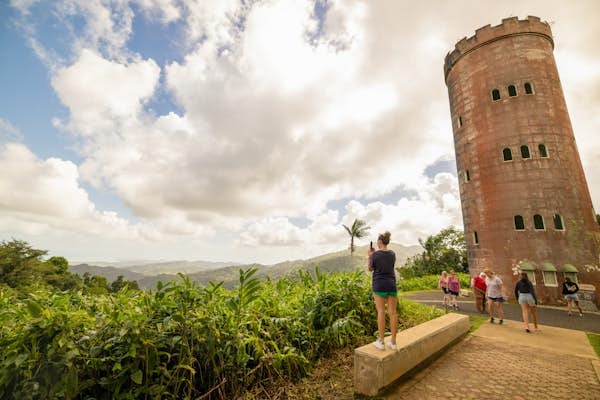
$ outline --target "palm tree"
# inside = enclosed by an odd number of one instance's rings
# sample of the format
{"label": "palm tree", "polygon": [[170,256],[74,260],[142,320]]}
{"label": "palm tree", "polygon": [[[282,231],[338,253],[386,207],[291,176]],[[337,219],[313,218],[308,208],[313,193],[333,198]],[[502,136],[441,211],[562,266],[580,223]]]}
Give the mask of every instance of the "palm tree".
{"label": "palm tree", "polygon": [[351,238],[350,248],[351,256],[355,249],[354,242],[354,238],[361,238],[367,235],[370,228],[371,227],[367,226],[365,221],[359,219],[355,219],[351,227],[344,225],[343,226]]}

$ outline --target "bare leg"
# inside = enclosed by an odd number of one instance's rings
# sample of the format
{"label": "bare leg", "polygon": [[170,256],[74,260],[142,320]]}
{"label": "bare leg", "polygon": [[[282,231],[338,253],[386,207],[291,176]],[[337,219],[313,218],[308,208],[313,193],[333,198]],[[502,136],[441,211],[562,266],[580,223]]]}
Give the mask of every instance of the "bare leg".
{"label": "bare leg", "polygon": [[575,301],[575,303],[578,309],[579,309],[580,315],[583,315],[583,313],[582,309],[579,304],[579,301]]}
{"label": "bare leg", "polygon": [[572,300],[568,300],[567,302],[568,310],[568,315],[570,316],[572,312],[572,305],[573,301]]}
{"label": "bare leg", "polygon": [[494,316],[494,307],[495,301],[491,300],[489,302],[489,313],[491,318],[495,317]]}
{"label": "bare leg", "polygon": [[378,333],[379,338],[382,343],[384,339],[385,325],[386,320],[385,309],[385,298],[377,295],[373,295],[375,302],[377,311]]}
{"label": "bare leg", "polygon": [[538,328],[537,313],[537,306],[530,306],[530,310],[532,315],[533,324],[536,331],[540,329]]}
{"label": "bare leg", "polygon": [[397,302],[397,298],[393,296],[388,296],[387,298],[388,310],[390,321],[391,338],[391,342],[395,344],[396,340],[398,321],[396,307]]}
{"label": "bare leg", "polygon": [[528,305],[524,304],[520,304],[520,305],[522,312],[522,316],[524,324],[526,330],[529,331],[529,327],[528,316],[529,312],[528,309]]}
{"label": "bare leg", "polygon": [[498,310],[498,316],[500,320],[503,320],[504,314],[502,303],[498,302],[496,302],[496,303]]}

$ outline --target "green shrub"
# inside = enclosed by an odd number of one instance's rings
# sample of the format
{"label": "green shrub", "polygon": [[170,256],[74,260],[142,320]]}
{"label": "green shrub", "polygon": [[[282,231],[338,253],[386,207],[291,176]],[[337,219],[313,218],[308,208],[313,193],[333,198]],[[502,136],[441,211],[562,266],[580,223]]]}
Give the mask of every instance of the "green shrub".
{"label": "green shrub", "polygon": [[[42,289],[18,299],[13,289],[0,286],[0,398],[15,399],[111,398],[118,399],[191,399],[204,395],[208,398],[231,398],[260,382],[278,375],[296,379],[305,375],[316,360],[336,348],[353,347],[371,339],[377,327],[369,277],[363,273],[310,274],[301,272],[299,279],[260,282],[254,276],[255,270],[241,271],[237,287],[229,291],[218,284],[198,287],[183,275],[179,283],[159,284],[155,291],[134,291],[124,289],[112,294],[91,295],[80,292],[61,292]],[[400,327],[406,328],[440,315],[441,311],[404,300],[399,300]]]}

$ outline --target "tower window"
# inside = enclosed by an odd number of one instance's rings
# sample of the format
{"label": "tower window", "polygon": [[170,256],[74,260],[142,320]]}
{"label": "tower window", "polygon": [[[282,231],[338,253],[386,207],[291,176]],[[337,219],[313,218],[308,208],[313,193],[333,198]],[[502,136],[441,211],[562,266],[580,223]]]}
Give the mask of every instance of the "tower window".
{"label": "tower window", "polygon": [[544,284],[545,286],[556,287],[558,286],[556,272],[554,271],[544,271],[542,272]]}
{"label": "tower window", "polygon": [[545,158],[549,157],[548,156],[548,152],[545,145],[543,144],[539,144],[538,148],[539,150],[540,157]]}
{"label": "tower window", "polygon": [[520,148],[521,152],[521,155],[523,159],[528,159],[531,157],[530,154],[529,147],[526,145],[522,145]]}
{"label": "tower window", "polygon": [[564,226],[562,217],[559,214],[555,214],[553,217],[554,225],[555,229],[558,230],[564,230]]}
{"label": "tower window", "polygon": [[518,96],[517,95],[517,91],[515,86],[513,85],[509,85],[508,88],[508,92],[510,97]]}
{"label": "tower window", "polygon": [[521,215],[518,215],[514,216],[514,225],[516,230],[525,230],[524,221],[523,217]]}
{"label": "tower window", "polygon": [[480,244],[479,243],[478,235],[476,231],[473,231],[473,243],[476,245]]}
{"label": "tower window", "polygon": [[464,178],[465,182],[469,182],[471,180],[469,170],[465,170],[464,174]]}
{"label": "tower window", "polygon": [[524,84],[525,93],[528,94],[533,94],[533,92],[532,85],[528,82]]}
{"label": "tower window", "polygon": [[458,125],[458,128],[461,128],[463,124],[462,119],[462,118],[463,117],[459,116],[457,121]]}
{"label": "tower window", "polygon": [[534,226],[536,230],[544,230],[544,223],[543,218],[541,215],[537,214],[533,217],[534,222]]}
{"label": "tower window", "polygon": [[501,92],[497,89],[493,89],[492,92],[492,97],[493,101],[496,101],[500,99],[501,98],[500,93]]}
{"label": "tower window", "polygon": [[510,161],[513,159],[512,156],[512,152],[510,148],[504,148],[503,151],[503,157],[504,161]]}

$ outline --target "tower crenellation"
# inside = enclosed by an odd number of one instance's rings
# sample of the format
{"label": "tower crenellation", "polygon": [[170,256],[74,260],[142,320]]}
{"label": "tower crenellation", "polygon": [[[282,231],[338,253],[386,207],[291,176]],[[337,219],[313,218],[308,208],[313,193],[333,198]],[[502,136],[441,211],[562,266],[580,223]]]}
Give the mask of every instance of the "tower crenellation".
{"label": "tower crenellation", "polygon": [[444,69],[444,75],[446,79],[450,70],[460,58],[472,51],[490,42],[504,38],[516,34],[529,34],[541,36],[548,40],[554,49],[554,43],[550,26],[547,22],[543,21],[538,17],[530,16],[521,20],[517,17],[511,17],[503,19],[499,25],[493,26],[489,24],[475,30],[475,35],[469,37],[465,37],[456,43],[455,49],[448,53],[445,58]]}

